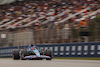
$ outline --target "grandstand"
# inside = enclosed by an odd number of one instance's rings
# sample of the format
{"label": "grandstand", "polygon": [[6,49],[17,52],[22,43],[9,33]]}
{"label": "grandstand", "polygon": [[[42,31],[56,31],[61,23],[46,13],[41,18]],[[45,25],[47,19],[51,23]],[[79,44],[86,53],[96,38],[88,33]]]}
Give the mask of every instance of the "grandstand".
{"label": "grandstand", "polygon": [[[47,43],[59,43],[76,42],[83,42],[83,40],[78,34],[83,30],[85,29],[85,33],[87,31],[89,26],[89,22],[98,15],[99,17],[100,15],[100,0],[65,0],[17,0],[17,2],[13,0],[10,0],[14,2],[9,2],[9,5],[5,0],[5,4],[3,5],[2,3],[0,6],[0,34],[6,34],[7,38],[6,38],[8,45],[6,46],[9,46],[9,44],[20,45],[28,44],[28,43],[32,42],[36,44]],[[6,44],[6,42],[2,42],[3,39],[1,37],[0,42],[2,44]],[[86,37],[82,37],[86,40],[88,38]],[[87,40],[88,41],[84,41],[85,42],[89,41]]]}

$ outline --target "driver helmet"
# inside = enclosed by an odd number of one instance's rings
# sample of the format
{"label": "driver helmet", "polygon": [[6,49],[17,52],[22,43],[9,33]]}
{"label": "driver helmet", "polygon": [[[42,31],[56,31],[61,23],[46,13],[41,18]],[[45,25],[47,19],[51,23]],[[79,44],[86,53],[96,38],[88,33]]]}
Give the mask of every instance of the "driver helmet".
{"label": "driver helmet", "polygon": [[33,42],[32,44],[31,42],[30,46],[34,46]]}

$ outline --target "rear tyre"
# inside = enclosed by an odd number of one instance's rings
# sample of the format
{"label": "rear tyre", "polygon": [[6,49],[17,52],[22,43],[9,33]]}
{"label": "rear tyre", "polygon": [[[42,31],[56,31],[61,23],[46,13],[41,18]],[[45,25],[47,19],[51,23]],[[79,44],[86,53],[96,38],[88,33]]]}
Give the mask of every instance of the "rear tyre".
{"label": "rear tyre", "polygon": [[27,56],[27,50],[22,50],[21,53],[21,60],[27,60],[23,57]]}
{"label": "rear tyre", "polygon": [[14,50],[13,53],[13,59],[15,60],[19,60],[20,58],[19,54],[19,50]]}

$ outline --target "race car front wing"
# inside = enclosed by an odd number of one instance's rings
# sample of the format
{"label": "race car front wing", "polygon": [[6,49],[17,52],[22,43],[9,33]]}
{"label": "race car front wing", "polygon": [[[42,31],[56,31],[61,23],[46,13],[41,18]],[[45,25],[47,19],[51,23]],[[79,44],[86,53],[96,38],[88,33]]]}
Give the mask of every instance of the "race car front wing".
{"label": "race car front wing", "polygon": [[29,55],[31,56],[26,56],[23,58],[28,59],[40,58],[45,58],[43,59],[49,58],[47,59],[51,58],[51,57],[43,55],[40,55],[40,57],[38,57],[35,55]]}

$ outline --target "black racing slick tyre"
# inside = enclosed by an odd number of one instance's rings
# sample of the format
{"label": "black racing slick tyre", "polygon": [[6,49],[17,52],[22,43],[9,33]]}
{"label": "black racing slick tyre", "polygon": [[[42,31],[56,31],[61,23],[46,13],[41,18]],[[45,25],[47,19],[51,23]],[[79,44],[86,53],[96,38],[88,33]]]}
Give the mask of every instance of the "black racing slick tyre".
{"label": "black racing slick tyre", "polygon": [[21,60],[27,60],[23,57],[27,56],[27,50],[23,49],[22,51],[21,49]]}
{"label": "black racing slick tyre", "polygon": [[47,58],[46,60],[51,60],[52,59],[52,52],[50,49],[47,49],[46,51],[46,55],[50,57],[51,57],[51,58]]}
{"label": "black racing slick tyre", "polygon": [[14,50],[13,53],[13,59],[15,60],[19,60],[20,58],[19,54],[19,50]]}

